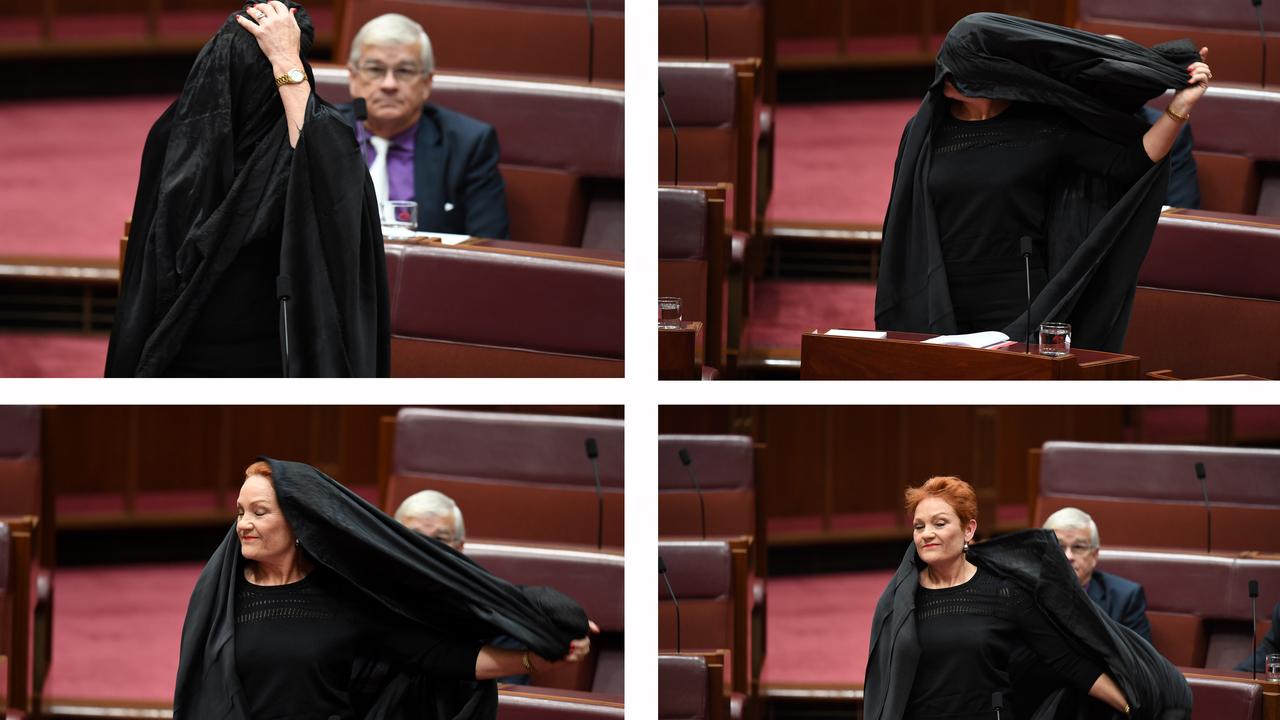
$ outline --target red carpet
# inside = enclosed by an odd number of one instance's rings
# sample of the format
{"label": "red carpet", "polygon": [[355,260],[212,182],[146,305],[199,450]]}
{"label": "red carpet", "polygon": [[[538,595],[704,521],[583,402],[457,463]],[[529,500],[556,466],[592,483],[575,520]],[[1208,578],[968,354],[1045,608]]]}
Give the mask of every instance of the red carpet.
{"label": "red carpet", "polygon": [[85,100],[50,100],[0,104],[0,155],[6,159],[0,166],[0,217],[6,218],[0,232],[0,255],[26,255],[60,257],[117,258],[124,221],[132,211],[143,144],[149,128],[173,98],[148,98]]}
{"label": "red carpet", "polygon": [[918,107],[919,100],[876,101],[778,106],[776,124],[774,186],[767,214],[770,221],[842,222],[854,224],[882,223],[888,202],[894,162],[904,125]]}
{"label": "red carpet", "polygon": [[892,571],[775,578],[768,580],[767,654],[761,674],[761,683],[838,683],[861,684],[864,679],[869,647],[871,622],[876,602],[892,575]]}
{"label": "red carpet", "polygon": [[133,566],[114,568],[86,568],[58,569],[55,580],[53,663],[46,684],[46,697],[60,699],[171,700],[176,676],[181,628],[190,594],[203,564]]}
{"label": "red carpet", "polygon": [[799,347],[801,334],[817,328],[874,329],[874,284],[859,282],[763,280],[754,283],[754,296],[751,313],[741,341],[744,348],[778,347]]}
{"label": "red carpet", "polygon": [[101,377],[104,371],[108,339],[107,334],[20,332],[0,332],[0,377],[21,378],[44,377]]}

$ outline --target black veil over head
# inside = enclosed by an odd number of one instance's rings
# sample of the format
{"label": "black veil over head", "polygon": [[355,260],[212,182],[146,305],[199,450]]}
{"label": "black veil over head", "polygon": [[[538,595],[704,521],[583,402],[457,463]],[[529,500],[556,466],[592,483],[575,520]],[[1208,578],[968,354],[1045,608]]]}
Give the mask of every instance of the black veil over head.
{"label": "black veil over head", "polygon": [[[548,587],[518,587],[495,577],[451,547],[410,530],[310,465],[263,458],[271,465],[273,486],[282,510],[305,554],[344,580],[370,601],[388,608],[404,625],[421,625],[440,637],[479,642],[501,635],[509,636],[544,658],[555,660],[567,655],[571,640],[588,635],[587,615],[575,601]],[[187,720],[249,720],[235,666],[234,627],[236,582],[244,567],[234,524],[203,570],[194,588],[184,623],[173,716]],[[378,688],[359,688],[372,699],[362,720],[445,720],[493,720],[497,708],[496,682],[468,683],[430,677],[399,665],[388,674],[389,661],[364,657],[362,668],[380,667]]]}
{"label": "black veil over head", "polygon": [[[927,180],[932,158],[931,132],[947,108],[941,83],[948,78],[964,95],[1045,105],[1065,114],[1091,132],[1117,143],[1137,143],[1149,127],[1136,114],[1142,105],[1167,90],[1186,87],[1186,67],[1200,56],[1188,39],[1147,48],[1126,40],[997,13],[977,13],[961,19],[948,33],[938,54],[935,78],[917,112],[904,130],[895,167],[891,197],[885,220],[875,315],[878,329],[954,334],[956,326]],[[1167,156],[1135,183],[1118,188],[1112,179],[1075,173],[1060,178],[1050,198],[1049,256],[1045,265],[1050,279],[1031,307],[1032,325],[1048,320],[1071,322],[1076,346],[1118,352],[1122,349],[1139,268],[1148,248],[1168,182]],[[1025,312],[1003,330],[1012,337],[1021,337],[1026,320]]]}

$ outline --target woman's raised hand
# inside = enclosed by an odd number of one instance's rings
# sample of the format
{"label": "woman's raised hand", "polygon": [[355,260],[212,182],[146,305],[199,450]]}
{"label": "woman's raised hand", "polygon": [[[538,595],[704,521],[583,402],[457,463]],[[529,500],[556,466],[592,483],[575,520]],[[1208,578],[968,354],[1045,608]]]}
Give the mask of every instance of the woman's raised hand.
{"label": "woman's raised hand", "polygon": [[298,68],[300,64],[300,42],[301,32],[294,15],[295,10],[290,10],[282,1],[274,0],[267,3],[249,3],[244,12],[254,20],[239,14],[235,19],[247,31],[254,36],[265,57],[270,61],[276,70]]}
{"label": "woman's raised hand", "polygon": [[1189,77],[1187,82],[1187,86],[1176,92],[1170,104],[1170,108],[1175,112],[1182,115],[1187,115],[1198,100],[1204,95],[1213,76],[1210,68],[1207,63],[1208,47],[1202,47],[1199,52],[1201,60],[1192,64],[1187,67]]}

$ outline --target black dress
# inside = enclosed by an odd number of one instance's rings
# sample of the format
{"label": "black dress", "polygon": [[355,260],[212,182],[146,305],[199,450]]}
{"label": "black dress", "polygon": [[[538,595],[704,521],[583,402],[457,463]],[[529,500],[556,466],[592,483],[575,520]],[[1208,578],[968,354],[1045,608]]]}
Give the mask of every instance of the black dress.
{"label": "black dress", "polygon": [[963,333],[1004,329],[1024,311],[1026,302],[1026,270],[1021,254],[1021,237],[1032,237],[1031,290],[1033,299],[1047,283],[1048,224],[1053,186],[1073,168],[1113,179],[1121,188],[1130,186],[1153,166],[1140,140],[1122,145],[1087,131],[1056,110],[1028,103],[1015,103],[993,118],[977,121],[959,120],[946,111],[933,135],[933,159],[928,185],[938,223],[940,245],[950,288],[957,331]]}
{"label": "black dress", "polygon": [[318,567],[301,581],[279,586],[256,586],[240,576],[237,588],[234,643],[236,667],[253,720],[282,720],[286,718],[337,718],[349,720],[363,716],[358,689],[352,687],[359,658],[376,656],[391,657],[433,676],[459,680],[475,679],[475,661],[482,644],[444,640],[421,628],[406,630],[406,623],[394,621],[376,601],[356,596],[343,580],[325,567]]}
{"label": "black dress", "polygon": [[1048,666],[1074,688],[1086,693],[1104,670],[1096,662],[1074,651],[1036,608],[1032,599],[1014,584],[980,570],[968,582],[948,589],[916,589],[916,612],[921,652],[905,715],[910,720],[956,719],[964,720],[993,717],[993,693],[1000,692],[1003,697],[1001,718],[1012,720],[1015,685],[1011,678],[1014,653],[1025,643]]}

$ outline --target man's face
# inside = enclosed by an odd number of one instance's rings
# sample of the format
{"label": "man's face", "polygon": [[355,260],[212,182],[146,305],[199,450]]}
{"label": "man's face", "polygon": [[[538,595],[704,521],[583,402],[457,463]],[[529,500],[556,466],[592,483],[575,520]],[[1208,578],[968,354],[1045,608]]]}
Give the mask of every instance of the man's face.
{"label": "man's face", "polygon": [[405,526],[412,530],[435,539],[451,546],[458,551],[462,551],[464,543],[456,538],[455,520],[452,516],[440,516],[426,515],[406,519]]}
{"label": "man's face", "polygon": [[422,72],[420,43],[409,45],[365,45],[353,66],[349,68],[349,83],[352,97],[363,97],[366,101],[369,119],[380,123],[391,124],[412,123],[420,113],[431,91],[431,78]]}
{"label": "man's face", "polygon": [[1087,584],[1092,575],[1098,559],[1098,549],[1091,546],[1091,535],[1088,529],[1055,529],[1060,548],[1065,554],[1077,576],[1082,586]]}

